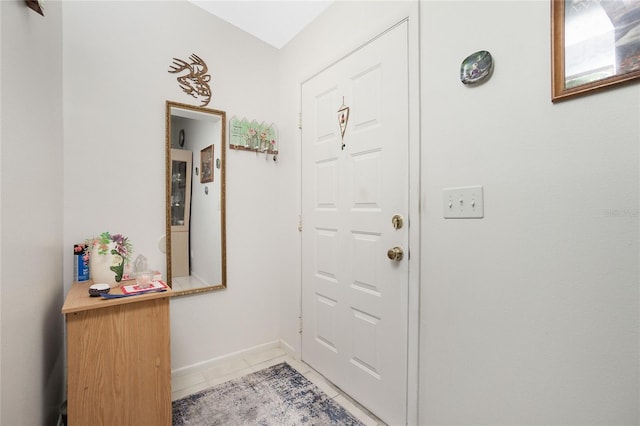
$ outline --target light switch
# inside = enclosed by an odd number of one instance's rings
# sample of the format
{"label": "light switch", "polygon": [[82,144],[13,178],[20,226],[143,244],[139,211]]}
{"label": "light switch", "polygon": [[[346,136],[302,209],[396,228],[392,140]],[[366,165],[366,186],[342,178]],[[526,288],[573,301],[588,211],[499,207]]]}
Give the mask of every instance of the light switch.
{"label": "light switch", "polygon": [[443,210],[445,219],[457,218],[461,219],[466,218],[484,218],[484,213],[483,186],[470,186],[466,187],[447,188],[443,189]]}

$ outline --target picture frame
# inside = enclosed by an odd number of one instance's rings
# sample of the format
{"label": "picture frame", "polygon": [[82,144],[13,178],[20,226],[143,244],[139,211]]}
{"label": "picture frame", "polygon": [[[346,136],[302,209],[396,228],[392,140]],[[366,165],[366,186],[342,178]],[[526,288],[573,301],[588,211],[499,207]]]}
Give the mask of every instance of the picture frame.
{"label": "picture frame", "polygon": [[556,102],[630,82],[640,77],[640,38],[634,35],[640,33],[640,1],[625,2],[592,0],[551,0],[551,40],[552,102]]}
{"label": "picture frame", "polygon": [[205,148],[200,151],[200,183],[206,183],[214,181],[214,145],[212,144]]}

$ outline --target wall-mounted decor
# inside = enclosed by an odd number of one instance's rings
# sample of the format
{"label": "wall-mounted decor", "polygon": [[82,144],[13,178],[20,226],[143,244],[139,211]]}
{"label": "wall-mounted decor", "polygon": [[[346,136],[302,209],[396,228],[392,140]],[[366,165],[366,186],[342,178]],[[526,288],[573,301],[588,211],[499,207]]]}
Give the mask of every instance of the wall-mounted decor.
{"label": "wall-mounted decor", "polygon": [[213,182],[214,178],[214,146],[213,144],[201,150],[200,155],[200,168],[201,172],[200,177],[200,183],[204,183]]}
{"label": "wall-mounted decor", "polygon": [[274,124],[266,125],[264,122],[259,124],[254,120],[250,122],[244,118],[240,120],[235,117],[232,117],[229,124],[230,144],[231,149],[245,150],[277,155],[278,151],[278,138],[277,129]]}
{"label": "wall-mounted decor", "polygon": [[177,77],[178,84],[183,91],[197,100],[201,101],[201,106],[205,106],[209,104],[212,93],[209,84],[211,80],[211,76],[207,74],[208,68],[205,62],[196,54],[192,54],[189,58],[189,62],[177,58],[173,58],[173,62],[170,66],[168,72],[173,74],[182,73],[184,74]]}
{"label": "wall-mounted decor", "polygon": [[25,0],[25,2],[29,8],[41,15],[44,16],[42,0]]}
{"label": "wall-mounted decor", "polygon": [[342,142],[341,149],[345,149],[344,137],[348,122],[350,108],[344,104],[344,96],[343,101],[340,107],[337,112],[338,114],[338,119],[340,127],[341,135]]}
{"label": "wall-mounted decor", "polygon": [[468,85],[476,85],[485,81],[490,77],[493,70],[493,59],[491,54],[487,50],[482,50],[473,53],[464,59],[461,64],[460,71],[460,79],[463,84]]}
{"label": "wall-mounted decor", "polygon": [[640,1],[560,0],[551,0],[552,56],[552,101],[555,102],[636,79],[640,76],[640,38],[636,37],[640,29]]}

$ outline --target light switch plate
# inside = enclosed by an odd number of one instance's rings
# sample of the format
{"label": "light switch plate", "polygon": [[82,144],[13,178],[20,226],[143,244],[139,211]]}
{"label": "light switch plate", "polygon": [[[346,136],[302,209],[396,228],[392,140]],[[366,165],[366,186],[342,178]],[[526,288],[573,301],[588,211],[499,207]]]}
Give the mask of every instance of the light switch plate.
{"label": "light switch plate", "polygon": [[469,186],[465,187],[447,188],[443,189],[443,204],[444,218],[447,219],[455,218],[459,219],[470,218],[484,218],[484,213],[483,186]]}

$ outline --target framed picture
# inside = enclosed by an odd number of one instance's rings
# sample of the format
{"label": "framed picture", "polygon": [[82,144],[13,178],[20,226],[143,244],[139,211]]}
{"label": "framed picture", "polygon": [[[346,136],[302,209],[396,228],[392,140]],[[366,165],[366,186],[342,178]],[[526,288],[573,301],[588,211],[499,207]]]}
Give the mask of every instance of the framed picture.
{"label": "framed picture", "polygon": [[213,182],[214,178],[214,145],[212,144],[205,148],[200,151],[200,182],[202,183]]}
{"label": "framed picture", "polygon": [[552,80],[552,101],[555,102],[634,80],[640,77],[640,0],[622,1],[587,0],[551,0]]}

